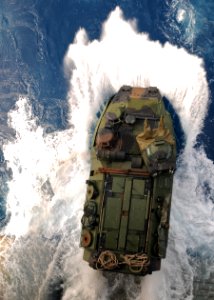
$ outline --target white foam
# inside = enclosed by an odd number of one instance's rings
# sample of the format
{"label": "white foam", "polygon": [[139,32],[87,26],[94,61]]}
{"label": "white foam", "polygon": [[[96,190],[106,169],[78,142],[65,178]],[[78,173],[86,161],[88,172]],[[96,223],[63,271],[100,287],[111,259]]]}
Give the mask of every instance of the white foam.
{"label": "white foam", "polygon": [[[54,274],[54,266],[66,247],[71,246],[72,230],[74,239],[79,245],[79,236],[73,228],[79,229],[82,206],[85,192],[85,181],[88,171],[86,147],[87,142],[84,136],[80,142],[75,132],[84,122],[80,121],[75,127],[67,130],[46,135],[42,127],[38,126],[38,120],[33,116],[29,99],[21,96],[17,103],[15,110],[10,113],[9,118],[10,126],[16,130],[16,142],[9,142],[4,145],[4,154],[8,167],[12,169],[13,177],[8,183],[9,191],[7,198],[7,211],[11,213],[9,222],[2,234],[11,235],[16,237],[14,244],[5,257],[7,266],[4,273],[10,273],[10,281],[3,275],[4,287],[4,299],[18,299],[15,297],[26,298],[30,295],[38,297],[47,293],[49,283]],[[31,284],[30,280],[34,280],[34,289],[30,291]],[[69,237],[65,234],[69,225]],[[63,240],[63,244],[58,244],[58,240]],[[48,182],[46,190],[42,187]],[[21,278],[21,282],[17,282],[17,278]],[[73,252],[78,251],[73,247]]]}
{"label": "white foam", "polygon": [[[9,185],[8,206],[12,214],[6,232],[20,236],[24,234],[26,239],[19,238],[8,263],[9,270],[16,270],[15,275],[11,272],[12,284],[6,287],[7,299],[14,299],[12,295],[28,295],[31,284],[29,275],[24,266],[29,266],[34,276],[34,293],[36,300],[46,293],[50,279],[60,274],[64,281],[64,299],[106,299],[122,286],[126,299],[186,299],[191,298],[194,269],[188,261],[187,248],[196,249],[203,243],[209,244],[207,249],[212,246],[213,221],[211,212],[213,205],[208,199],[213,192],[212,188],[207,196],[203,188],[204,184],[212,186],[214,174],[213,164],[207,158],[203,149],[197,150],[193,148],[197,135],[201,132],[208,105],[208,92],[206,76],[201,59],[167,43],[164,45],[150,40],[147,34],[137,32],[135,21],[124,21],[120,8],[116,8],[104,24],[101,39],[90,42],[84,29],[79,30],[65,57],[65,69],[69,77],[70,89],[68,96],[70,107],[70,121],[71,129],[53,134],[44,135],[42,128],[36,125],[36,120],[31,113],[30,104],[27,99],[20,99],[17,108],[11,115],[11,126],[17,130],[17,140],[4,146],[4,152],[14,175]],[[186,138],[186,146],[183,153],[180,157],[174,183],[169,244],[166,260],[162,263],[162,270],[141,280],[141,285],[137,284],[129,277],[118,275],[113,279],[104,278],[101,274],[90,269],[82,259],[82,250],[78,249],[79,240],[81,209],[84,201],[85,187],[84,182],[88,175],[89,167],[88,147],[91,128],[96,122],[96,112],[102,109],[105,100],[123,84],[138,86],[157,86],[163,95],[169,99],[180,118]],[[42,185],[48,178],[54,193],[53,201],[47,202],[41,189]],[[56,232],[60,237],[60,243],[53,242]],[[44,252],[40,239],[42,235],[45,239]],[[54,265],[58,265],[60,259],[60,270],[55,271]],[[20,276],[21,282],[14,280]]]}
{"label": "white foam", "polygon": [[[169,44],[162,45],[158,42],[151,41],[147,34],[137,32],[136,22],[130,22],[123,19],[121,10],[117,7],[103,26],[103,30],[100,40],[89,41],[83,28],[77,33],[75,41],[70,46],[65,59],[66,66],[72,66],[72,75],[70,79],[71,90],[76,94],[76,89],[84,93],[85,99],[84,106],[89,114],[93,116],[96,109],[102,105],[103,94],[107,96],[124,84],[138,86],[157,86],[163,95],[169,99],[180,118],[186,139],[186,146],[179,160],[174,186],[170,235],[167,259],[163,264],[161,272],[148,277],[142,281],[142,291],[138,293],[140,298],[146,295],[146,299],[187,299],[192,297],[194,268],[190,266],[187,254],[187,247],[195,249],[201,242],[201,235],[206,240],[213,228],[210,209],[213,205],[210,201],[208,206],[203,192],[199,193],[199,186],[203,185],[203,181],[213,177],[214,168],[211,162],[207,159],[203,149],[199,151],[193,149],[198,134],[201,132],[208,105],[209,99],[206,77],[202,59],[192,55],[185,51]],[[203,223],[210,216],[209,230],[205,230]],[[129,285],[124,287],[128,294]],[[90,125],[92,120],[88,119]],[[197,220],[201,220],[200,225]],[[212,181],[208,180],[210,185]]]}
{"label": "white foam", "polygon": [[180,9],[177,13],[177,21],[180,23],[185,19],[186,15],[186,11],[184,9]]}
{"label": "white foam", "polygon": [[166,13],[163,26],[164,30],[162,31],[169,41],[175,42],[181,45],[185,45],[189,48],[194,49],[194,46],[197,34],[197,18],[194,6],[192,5],[190,1],[182,0],[166,0],[167,10],[166,8]]}

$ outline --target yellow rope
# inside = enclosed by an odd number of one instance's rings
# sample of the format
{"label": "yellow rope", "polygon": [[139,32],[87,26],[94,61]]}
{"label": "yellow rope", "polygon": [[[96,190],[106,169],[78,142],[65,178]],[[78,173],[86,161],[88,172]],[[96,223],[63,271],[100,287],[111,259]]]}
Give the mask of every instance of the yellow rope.
{"label": "yellow rope", "polygon": [[130,266],[135,267],[141,267],[139,266],[147,267],[150,263],[149,259],[147,255],[143,253],[144,254],[130,254],[122,255],[123,260],[124,258],[124,263],[125,263]]}
{"label": "yellow rope", "polygon": [[121,262],[118,262],[116,255],[111,251],[107,250],[102,252],[99,256],[96,264],[96,268],[99,269],[113,270],[114,269],[120,264],[127,264],[132,272],[140,273],[143,269],[146,270],[150,263],[149,257],[145,254],[144,253],[138,254],[131,254],[121,255],[121,257],[125,261]]}
{"label": "yellow rope", "polygon": [[109,270],[111,270],[117,267],[118,265],[118,261],[116,256],[113,252],[106,250],[108,251],[103,251],[99,256],[96,265],[97,269],[103,268]]}
{"label": "yellow rope", "polygon": [[128,265],[131,272],[134,273],[139,273],[143,271],[145,272],[150,263],[150,261],[147,255],[145,254],[127,254],[121,257],[124,259],[124,263]]}

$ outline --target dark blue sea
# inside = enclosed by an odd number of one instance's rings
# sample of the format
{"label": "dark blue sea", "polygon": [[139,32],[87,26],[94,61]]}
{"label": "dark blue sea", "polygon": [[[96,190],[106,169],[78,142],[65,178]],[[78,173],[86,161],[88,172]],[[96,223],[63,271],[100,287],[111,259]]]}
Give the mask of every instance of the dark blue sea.
{"label": "dark blue sea", "polygon": [[[214,177],[214,100],[214,2],[199,0],[107,0],[0,0],[0,300],[80,300],[91,299],[188,300],[193,299],[194,280],[208,279],[214,272],[214,191],[213,187]],[[85,191],[85,183],[89,170],[89,147],[96,121],[108,98],[124,84],[138,86],[157,86],[165,99],[165,103],[173,118],[178,148],[177,167],[174,181],[167,258],[163,261],[161,271],[137,280],[133,276],[101,274],[89,268],[82,258],[82,251],[79,247],[80,223]]]}

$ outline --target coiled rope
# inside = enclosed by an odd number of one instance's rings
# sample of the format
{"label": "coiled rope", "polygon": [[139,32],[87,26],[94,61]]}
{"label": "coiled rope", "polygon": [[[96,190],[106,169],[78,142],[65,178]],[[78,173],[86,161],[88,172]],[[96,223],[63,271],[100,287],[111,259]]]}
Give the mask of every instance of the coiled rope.
{"label": "coiled rope", "polygon": [[96,265],[97,270],[98,269],[102,268],[107,270],[111,270],[116,268],[118,265],[118,261],[116,255],[112,252],[107,250],[102,252],[101,253],[98,258]]}
{"label": "coiled rope", "polygon": [[136,254],[130,254],[122,255],[122,257],[124,260],[123,264],[124,263],[128,265],[131,272],[135,273],[139,273],[144,270],[145,271],[149,265],[150,263],[149,257],[144,253],[138,254],[138,253]]}
{"label": "coiled rope", "polygon": [[149,265],[150,263],[149,257],[144,253],[131,254],[121,255],[121,258],[124,260],[121,262],[119,262],[116,256],[112,251],[107,250],[102,252],[101,252],[97,260],[96,267],[97,269],[101,269],[112,270],[119,266],[119,265],[124,264],[128,265],[131,272],[136,273],[138,273],[144,270],[145,271]]}

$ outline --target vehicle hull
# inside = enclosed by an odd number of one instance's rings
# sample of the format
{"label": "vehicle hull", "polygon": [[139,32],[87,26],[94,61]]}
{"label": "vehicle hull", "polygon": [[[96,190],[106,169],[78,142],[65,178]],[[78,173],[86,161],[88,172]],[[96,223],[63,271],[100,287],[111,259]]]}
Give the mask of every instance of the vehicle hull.
{"label": "vehicle hull", "polygon": [[90,175],[87,181],[87,192],[82,221],[82,228],[80,246],[84,248],[83,258],[95,269],[140,275],[150,274],[154,271],[159,270],[161,265],[161,259],[166,257],[168,237],[173,177],[176,159],[176,146],[172,120],[164,105],[162,98],[157,88],[134,88],[124,85],[109,101],[96,127],[91,150],[91,166]]}

